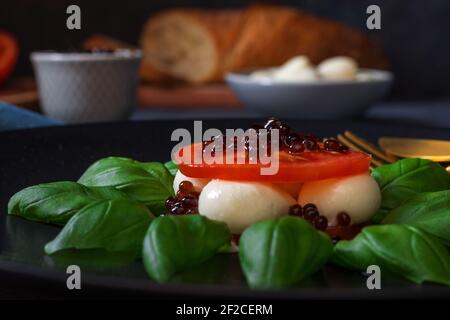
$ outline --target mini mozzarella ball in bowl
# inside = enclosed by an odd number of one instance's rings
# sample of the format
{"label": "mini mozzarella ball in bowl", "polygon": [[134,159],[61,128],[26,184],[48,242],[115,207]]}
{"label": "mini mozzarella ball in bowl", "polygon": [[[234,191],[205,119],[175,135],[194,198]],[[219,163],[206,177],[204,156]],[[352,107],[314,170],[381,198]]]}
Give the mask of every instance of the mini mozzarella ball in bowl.
{"label": "mini mozzarella ball in bowl", "polygon": [[183,181],[188,181],[192,183],[195,192],[201,192],[205,185],[210,181],[209,179],[199,178],[194,178],[186,176],[178,170],[174,178],[173,185],[173,187],[175,194],[178,192],[180,183]]}
{"label": "mini mozzarella ball in bowl", "polygon": [[199,198],[199,213],[204,216],[213,220],[225,222],[228,226],[233,234],[241,234],[247,227],[256,222],[267,219],[283,216],[288,214],[290,206],[296,203],[295,199],[287,193],[268,184],[253,182],[240,182],[215,179],[210,181],[203,189]]}
{"label": "mini mozzarella ball in bowl", "polygon": [[291,59],[279,68],[273,72],[273,79],[277,81],[288,82],[294,82],[313,81],[318,79],[318,76],[314,67],[306,56],[299,56]]}
{"label": "mini mozzarella ball in bowl", "polygon": [[341,212],[346,212],[351,218],[351,224],[357,224],[369,221],[372,216],[376,213],[380,206],[381,200],[381,193],[377,182],[368,174],[350,176],[342,178],[322,180],[304,183],[299,194],[298,202],[302,205],[312,203],[316,205],[321,215],[327,217],[330,226],[337,226],[337,215]]}
{"label": "mini mozzarella ball in bowl", "polygon": [[349,57],[340,56],[327,59],[320,63],[317,67],[317,71],[322,79],[331,80],[355,80],[357,76],[358,72],[358,65],[356,61]]}

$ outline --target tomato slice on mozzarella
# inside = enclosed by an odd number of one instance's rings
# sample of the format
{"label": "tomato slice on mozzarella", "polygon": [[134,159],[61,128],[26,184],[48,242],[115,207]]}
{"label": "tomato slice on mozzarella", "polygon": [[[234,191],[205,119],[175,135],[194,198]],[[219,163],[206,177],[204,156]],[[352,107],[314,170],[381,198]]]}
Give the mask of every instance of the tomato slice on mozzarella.
{"label": "tomato slice on mozzarella", "polygon": [[[279,152],[279,168],[277,173],[272,175],[261,175],[261,168],[271,166],[259,163],[253,164],[248,163],[242,164],[216,164],[218,163],[208,164],[203,161],[183,161],[182,156],[186,147],[179,152],[180,159],[178,157],[179,169],[184,175],[191,177],[199,178],[220,179],[238,181],[290,182],[305,182],[360,174],[368,172],[371,160],[371,156],[365,153],[351,150],[345,153],[322,151],[307,151],[295,156],[290,155],[284,152]],[[187,147],[194,151],[194,145]]]}

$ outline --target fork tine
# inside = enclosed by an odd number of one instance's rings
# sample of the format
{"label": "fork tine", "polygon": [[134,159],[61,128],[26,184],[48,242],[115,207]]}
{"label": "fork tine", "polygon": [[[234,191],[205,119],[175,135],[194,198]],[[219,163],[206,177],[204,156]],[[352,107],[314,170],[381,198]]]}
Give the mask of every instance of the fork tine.
{"label": "fork tine", "polygon": [[[349,140],[341,134],[338,134],[337,137],[338,141],[345,145],[351,149],[358,151],[360,151],[364,152],[366,151]],[[371,159],[372,164],[376,167],[384,165],[385,163],[379,160],[372,157],[372,161]]]}
{"label": "fork tine", "polygon": [[387,154],[382,150],[376,146],[362,138],[358,136],[350,131],[348,131],[348,130],[344,132],[344,136],[353,143],[359,146],[363,149],[379,158],[380,159],[388,163],[392,163],[398,160],[396,157]]}

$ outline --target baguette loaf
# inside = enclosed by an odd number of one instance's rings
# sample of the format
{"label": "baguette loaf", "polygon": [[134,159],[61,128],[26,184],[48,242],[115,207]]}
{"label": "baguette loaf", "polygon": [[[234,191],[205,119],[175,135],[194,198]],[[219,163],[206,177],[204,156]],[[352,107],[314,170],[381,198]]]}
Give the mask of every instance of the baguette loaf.
{"label": "baguette loaf", "polygon": [[338,23],[308,15],[299,10],[287,7],[259,5],[242,10],[208,10],[176,9],[163,12],[149,19],[144,28],[141,38],[141,46],[143,50],[143,64],[140,73],[145,80],[158,81],[177,79],[194,83],[201,83],[223,80],[224,72],[275,66],[280,65],[293,56],[301,54],[307,55],[314,64],[332,56],[343,55],[354,58],[361,67],[385,68],[387,63],[381,48],[362,33]]}
{"label": "baguette loaf", "polygon": [[141,40],[141,46],[143,50],[143,61],[142,74],[145,78],[147,71],[155,69],[176,79],[181,79],[190,82],[204,82],[221,80],[223,75],[226,56],[232,49],[243,24],[242,11],[238,10],[227,10],[215,11],[180,9],[164,12],[150,19],[145,26]]}

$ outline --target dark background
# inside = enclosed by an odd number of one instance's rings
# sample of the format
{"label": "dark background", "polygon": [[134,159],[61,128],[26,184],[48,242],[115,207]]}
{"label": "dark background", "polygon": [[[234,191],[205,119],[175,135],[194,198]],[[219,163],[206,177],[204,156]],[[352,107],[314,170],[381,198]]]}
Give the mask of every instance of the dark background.
{"label": "dark background", "polygon": [[[273,3],[294,5],[315,14],[341,21],[369,33],[381,42],[389,56],[392,71],[396,74],[396,82],[392,97],[399,99],[441,99],[450,97],[450,83],[448,79],[450,68],[450,0],[339,0],[292,0],[290,1],[269,1]],[[132,43],[137,43],[142,25],[151,14],[165,8],[180,6],[207,7],[211,8],[224,7],[242,7],[256,1],[221,0],[199,1],[147,0],[109,1],[103,0],[1,0],[0,5],[0,29],[5,29],[17,35],[21,46],[21,55],[16,75],[31,75],[32,71],[28,58],[29,54],[32,50],[51,49],[59,50],[77,48],[85,37],[94,33],[104,33]],[[366,29],[366,7],[371,4],[378,4],[382,9],[382,30],[370,31]],[[71,4],[78,4],[82,11],[82,31],[68,31],[65,26],[67,16],[66,7]]]}

